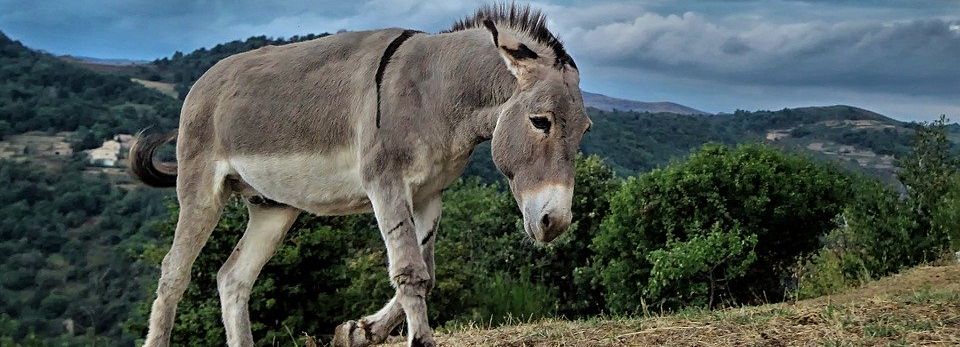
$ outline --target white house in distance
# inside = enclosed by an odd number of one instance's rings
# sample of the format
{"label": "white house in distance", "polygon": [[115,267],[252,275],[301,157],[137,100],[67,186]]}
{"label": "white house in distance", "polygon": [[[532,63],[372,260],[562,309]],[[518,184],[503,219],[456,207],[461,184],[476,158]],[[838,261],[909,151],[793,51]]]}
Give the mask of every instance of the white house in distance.
{"label": "white house in distance", "polygon": [[117,166],[122,156],[123,151],[130,148],[133,138],[133,136],[126,134],[118,134],[113,137],[113,139],[104,141],[101,147],[85,151],[88,156],[88,160],[91,165],[110,167]]}

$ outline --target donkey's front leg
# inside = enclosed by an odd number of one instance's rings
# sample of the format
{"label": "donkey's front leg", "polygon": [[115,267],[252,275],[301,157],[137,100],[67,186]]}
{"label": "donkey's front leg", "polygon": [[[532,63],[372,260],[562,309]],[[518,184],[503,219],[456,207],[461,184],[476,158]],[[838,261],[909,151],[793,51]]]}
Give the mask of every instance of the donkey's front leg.
{"label": "donkey's front leg", "polygon": [[[399,300],[399,295],[395,295],[382,309],[357,321],[346,322],[337,327],[334,340],[334,346],[363,347],[384,342],[394,328],[402,322],[404,313]],[[424,204],[415,204],[413,210],[414,223],[422,254],[430,277],[427,288],[428,293],[433,287],[435,280],[434,247],[441,211],[441,203],[440,196],[438,195]]]}
{"label": "donkey's front leg", "polygon": [[388,269],[391,282],[396,289],[396,299],[405,313],[408,330],[408,345],[413,346],[435,346],[428,320],[425,299],[432,282],[432,278],[420,249],[420,241],[417,236],[412,203],[407,188],[401,182],[396,184],[384,183],[372,184],[368,193],[386,246],[389,263]]}

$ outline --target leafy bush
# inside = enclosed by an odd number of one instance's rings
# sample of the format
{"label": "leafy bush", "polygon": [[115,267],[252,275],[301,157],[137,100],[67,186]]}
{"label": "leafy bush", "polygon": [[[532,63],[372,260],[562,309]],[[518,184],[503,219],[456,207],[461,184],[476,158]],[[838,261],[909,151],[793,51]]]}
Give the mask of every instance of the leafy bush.
{"label": "leafy bush", "polygon": [[[698,306],[704,305],[711,307],[719,286],[731,279],[743,276],[745,272],[756,260],[755,248],[757,244],[757,235],[742,235],[738,227],[728,231],[720,229],[719,224],[715,224],[706,234],[695,234],[685,241],[668,240],[666,247],[651,252],[648,257],[651,264],[650,277],[646,290],[650,295],[657,297],[671,297],[675,300]],[[704,299],[711,300],[703,303]]]}
{"label": "leafy bush", "polygon": [[759,145],[744,145],[734,149],[716,145],[709,145],[691,155],[690,159],[626,181],[610,200],[610,211],[592,245],[595,253],[594,270],[603,286],[608,308],[615,313],[637,312],[644,301],[667,307],[678,307],[688,303],[705,304],[716,303],[717,299],[744,302],[780,298],[784,293],[784,281],[797,257],[818,249],[819,237],[831,229],[833,217],[840,212],[848,194],[845,177],[838,171],[818,165],[804,158]]}
{"label": "leafy bush", "polygon": [[[912,217],[908,203],[901,199],[898,193],[886,188],[875,182],[864,182],[856,187],[855,197],[849,206],[845,209],[843,222],[838,231],[838,243],[824,245],[828,248],[832,248],[848,257],[854,256],[871,277],[884,275],[898,271],[902,267],[917,264],[928,257],[926,242],[918,242],[920,227]],[[855,273],[847,273],[854,277],[863,277]]]}
{"label": "leafy bush", "polygon": [[937,208],[932,214],[933,224],[943,229],[950,242],[950,247],[952,251],[956,252],[960,251],[960,175],[955,175],[944,188],[945,191]]}
{"label": "leafy bush", "polygon": [[868,272],[858,258],[847,253],[839,252],[829,248],[823,248],[809,258],[800,263],[795,275],[797,279],[797,287],[791,295],[797,299],[805,299],[837,293],[847,288],[866,282],[870,277]]}

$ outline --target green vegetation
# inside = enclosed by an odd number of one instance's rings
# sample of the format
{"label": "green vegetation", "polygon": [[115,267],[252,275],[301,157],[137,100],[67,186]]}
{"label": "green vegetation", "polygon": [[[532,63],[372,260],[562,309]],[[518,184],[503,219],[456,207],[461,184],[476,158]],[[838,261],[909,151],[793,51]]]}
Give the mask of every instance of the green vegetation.
{"label": "green vegetation", "polygon": [[960,217],[960,207],[956,200],[960,193],[960,157],[947,140],[949,130],[944,117],[940,120],[919,128],[916,135],[913,153],[902,161],[899,176],[907,191],[903,193],[888,190],[876,182],[862,180],[855,185],[853,198],[844,211],[836,228],[826,235],[824,247],[798,268],[799,288],[796,294],[802,298],[832,293],[847,286],[854,285],[898,271],[902,268],[936,260],[949,251],[960,251],[960,232],[956,226]]}
{"label": "green vegetation", "polygon": [[649,113],[588,111],[595,124],[590,135],[585,137],[583,147],[585,153],[602,155],[622,173],[644,172],[665,164],[672,160],[682,158],[705,143],[733,144],[762,141],[770,131],[783,131],[791,136],[773,143],[777,147],[798,151],[809,151],[807,145],[814,143],[833,143],[853,146],[879,154],[902,156],[909,153],[916,124],[902,123],[872,112],[850,106],[831,106],[751,112],[739,110],[731,115],[704,116],[700,115],[654,114]]}
{"label": "green vegetation", "polygon": [[158,203],[164,194],[156,190],[139,189],[125,192],[110,184],[108,179],[83,173],[79,158],[54,172],[38,165],[0,161],[0,183],[4,188],[0,193],[0,250],[4,255],[0,262],[0,340],[27,341],[34,339],[48,343],[85,345],[97,341],[129,344],[132,339],[119,339],[123,334],[117,322],[126,318],[133,304],[144,299],[142,289],[153,271],[148,267],[133,261],[155,238],[156,233],[147,222],[165,211]]}

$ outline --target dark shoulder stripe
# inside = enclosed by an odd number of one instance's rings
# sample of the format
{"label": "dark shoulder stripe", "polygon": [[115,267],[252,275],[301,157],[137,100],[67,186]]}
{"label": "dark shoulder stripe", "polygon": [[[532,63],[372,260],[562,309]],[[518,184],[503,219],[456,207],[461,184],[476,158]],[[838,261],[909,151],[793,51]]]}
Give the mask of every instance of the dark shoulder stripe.
{"label": "dark shoulder stripe", "polygon": [[381,111],[381,86],[385,69],[394,53],[398,50],[401,44],[419,31],[413,30],[404,30],[399,36],[392,41],[390,43],[385,50],[380,60],[378,68],[375,76],[377,97],[376,126],[380,129]]}

